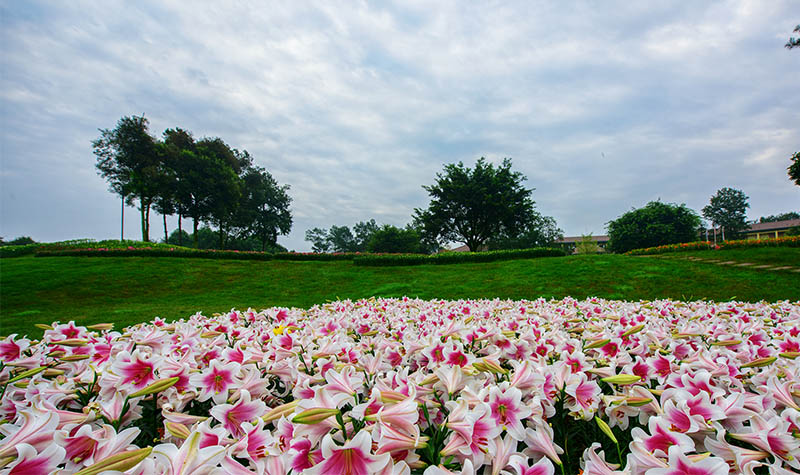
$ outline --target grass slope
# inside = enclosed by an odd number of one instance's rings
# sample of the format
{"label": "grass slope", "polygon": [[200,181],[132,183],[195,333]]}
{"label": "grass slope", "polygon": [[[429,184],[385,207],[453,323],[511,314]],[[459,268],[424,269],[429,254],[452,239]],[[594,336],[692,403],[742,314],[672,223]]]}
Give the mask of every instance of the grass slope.
{"label": "grass slope", "polygon": [[[32,324],[74,320],[80,324],[112,322],[119,328],[159,316],[166,319],[181,318],[202,310],[206,315],[235,308],[283,306],[305,307],[339,298],[355,299],[369,296],[437,298],[503,298],[522,299],[600,296],[605,298],[634,300],[662,298],[727,300],[732,298],[755,301],[800,300],[800,275],[786,272],[772,272],[671,259],[614,255],[598,255],[495,262],[491,263],[374,268],[353,266],[351,262],[266,262],[194,259],[56,257],[46,258],[25,257],[0,260],[0,335],[16,333],[37,336],[41,334]],[[795,260],[800,249],[784,249]]]}

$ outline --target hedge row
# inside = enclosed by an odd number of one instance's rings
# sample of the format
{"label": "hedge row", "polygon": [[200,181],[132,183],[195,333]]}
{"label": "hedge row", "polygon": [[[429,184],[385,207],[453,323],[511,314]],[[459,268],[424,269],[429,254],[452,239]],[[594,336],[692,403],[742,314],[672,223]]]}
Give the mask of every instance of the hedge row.
{"label": "hedge row", "polygon": [[166,244],[127,240],[123,241],[115,240],[110,240],[96,241],[92,239],[77,239],[48,243],[35,243],[16,246],[16,245],[0,247],[0,257],[16,257],[33,254],[42,251],[55,251],[85,249],[118,249],[151,248],[166,249],[180,247]]}
{"label": "hedge row", "polygon": [[750,239],[722,241],[715,244],[709,241],[702,241],[667,245],[633,250],[624,254],[628,255],[649,255],[676,252],[696,251],[705,250],[717,250],[740,249],[767,247],[800,247],[800,236],[785,237],[762,239]]}
{"label": "hedge row", "polygon": [[205,250],[165,246],[154,247],[107,248],[96,247],[77,249],[60,249],[52,250],[48,249],[40,250],[35,253],[36,257],[52,257],[75,256],[98,257],[171,257],[194,258],[252,260],[259,260],[263,261],[276,260],[311,261],[351,260],[358,254],[352,253],[319,254],[309,253],[280,253],[274,254],[265,252],[226,250]]}
{"label": "hedge row", "polygon": [[481,252],[450,252],[431,255],[417,254],[371,254],[356,256],[353,261],[355,265],[366,266],[403,266],[429,264],[452,264],[465,263],[488,262],[502,260],[548,257],[558,257],[565,256],[566,252],[560,249],[550,248],[531,248],[519,250],[504,250]]}

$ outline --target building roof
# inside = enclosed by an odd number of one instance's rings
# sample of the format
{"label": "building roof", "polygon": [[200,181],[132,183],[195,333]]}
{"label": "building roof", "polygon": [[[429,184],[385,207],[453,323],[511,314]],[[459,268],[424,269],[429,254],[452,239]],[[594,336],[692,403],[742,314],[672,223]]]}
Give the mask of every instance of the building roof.
{"label": "building roof", "polygon": [[782,230],[790,228],[796,226],[800,226],[800,219],[794,219],[790,220],[785,220],[772,222],[756,223],[752,224],[750,228],[744,232],[762,232]]}

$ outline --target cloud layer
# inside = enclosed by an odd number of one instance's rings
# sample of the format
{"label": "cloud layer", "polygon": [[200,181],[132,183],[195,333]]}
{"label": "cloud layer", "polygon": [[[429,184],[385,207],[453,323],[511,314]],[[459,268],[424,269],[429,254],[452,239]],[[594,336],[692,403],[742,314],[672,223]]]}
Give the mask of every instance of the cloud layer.
{"label": "cloud layer", "polygon": [[[290,249],[309,250],[303,232],[313,226],[348,225],[371,218],[400,226],[409,221],[414,208],[428,205],[422,185],[430,184],[445,163],[512,157],[516,168],[527,176],[540,212],[554,216],[567,234],[603,233],[606,222],[653,199],[687,204],[698,211],[719,187],[741,188],[751,198],[750,218],[800,208],[800,191],[786,176],[788,157],[800,147],[800,97],[795,92],[800,70],[800,52],[782,48],[795,24],[791,1],[673,2],[637,6],[629,3],[487,2],[306,3],[280,2],[271,5],[224,2],[7,2],[0,6],[0,71],[0,236],[27,235],[45,241],[84,237],[111,238],[119,235],[119,202],[95,172],[91,144],[101,128],[112,128],[121,116],[146,113],[154,135],[177,125],[199,136],[219,136],[235,148],[246,149],[282,183],[290,184],[295,222],[292,234],[279,240]],[[139,237],[136,211],[126,210],[126,237]]]}

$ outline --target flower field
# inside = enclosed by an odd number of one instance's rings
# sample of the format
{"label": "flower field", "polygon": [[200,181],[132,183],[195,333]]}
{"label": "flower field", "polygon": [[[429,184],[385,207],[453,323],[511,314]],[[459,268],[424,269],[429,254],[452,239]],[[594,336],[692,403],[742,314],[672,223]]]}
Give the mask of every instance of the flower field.
{"label": "flower field", "polygon": [[305,309],[236,310],[210,317],[198,314],[171,324],[159,319],[115,332],[109,324],[80,327],[71,323],[47,325],[41,342],[14,335],[0,341],[0,473],[263,474],[581,474],[791,474],[800,472],[800,302],[777,303],[579,300],[535,301],[487,300],[427,301],[402,298],[334,302]]}

